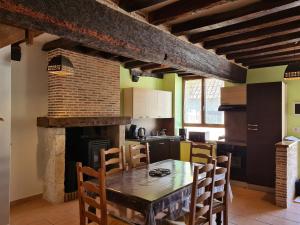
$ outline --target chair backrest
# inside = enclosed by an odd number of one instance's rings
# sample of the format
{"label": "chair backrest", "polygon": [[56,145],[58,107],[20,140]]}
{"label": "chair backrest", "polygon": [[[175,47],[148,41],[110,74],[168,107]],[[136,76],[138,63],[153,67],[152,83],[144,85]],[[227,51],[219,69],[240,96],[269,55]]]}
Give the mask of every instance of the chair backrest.
{"label": "chair backrest", "polygon": [[[191,201],[189,219],[189,225],[202,224],[209,222],[210,225],[212,221],[212,216],[213,198],[214,198],[212,190],[214,189],[214,181],[216,166],[216,162],[214,159],[211,163],[203,165],[198,165],[194,166],[193,184],[192,185]],[[201,190],[202,194],[198,194]]]}
{"label": "chair backrest", "polygon": [[107,150],[103,149],[101,149],[101,157],[100,155],[101,161],[101,168],[103,168],[105,172],[106,175],[109,175],[120,172],[124,170],[125,170],[125,156],[124,158],[125,153],[124,146],[121,146],[121,148],[111,148]]}
{"label": "chair backrest", "polygon": [[[191,142],[190,149],[190,162],[193,162],[193,158],[198,158],[207,160],[206,161],[206,163],[212,163],[213,149],[213,144],[209,144],[197,142]],[[207,150],[208,152],[208,154],[202,153],[195,153],[194,150],[195,148],[203,150]]]}
{"label": "chair backrest", "polygon": [[216,170],[216,177],[214,186],[215,186],[214,198],[217,199],[225,204],[228,204],[229,198],[228,200],[229,194],[230,177],[231,157],[231,153],[227,153],[229,154],[223,156],[219,156],[216,158],[217,166],[218,166]]}
{"label": "chair backrest", "polygon": [[129,147],[130,163],[130,167],[133,168],[134,168],[147,165],[150,164],[149,148],[149,144],[147,143],[143,144],[145,145],[140,144],[134,145],[130,145]]}
{"label": "chair backrest", "polygon": [[[80,216],[80,225],[86,225],[88,220],[96,223],[100,225],[107,225],[107,216],[106,195],[105,174],[103,169],[101,168],[97,171],[89,167],[83,167],[81,163],[77,163],[77,173],[78,193]],[[88,181],[84,181],[84,175],[97,180],[98,184]],[[93,212],[86,210],[90,207],[95,208],[95,212]],[[96,214],[97,210],[100,211],[100,217]]]}

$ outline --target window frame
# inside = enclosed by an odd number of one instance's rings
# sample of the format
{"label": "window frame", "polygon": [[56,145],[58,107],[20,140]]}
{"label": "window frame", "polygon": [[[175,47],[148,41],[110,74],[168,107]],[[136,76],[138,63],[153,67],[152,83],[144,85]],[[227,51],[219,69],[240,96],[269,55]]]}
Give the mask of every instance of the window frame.
{"label": "window frame", "polygon": [[[198,76],[193,76],[195,77],[185,77],[183,78],[182,93],[182,117],[183,127],[202,127],[219,128],[223,128],[226,126],[223,124],[207,124],[205,121],[205,86],[206,78]],[[201,123],[185,123],[185,119],[184,121],[185,115],[185,91],[186,81],[193,80],[198,80],[196,79],[200,79],[202,80],[201,85]]]}

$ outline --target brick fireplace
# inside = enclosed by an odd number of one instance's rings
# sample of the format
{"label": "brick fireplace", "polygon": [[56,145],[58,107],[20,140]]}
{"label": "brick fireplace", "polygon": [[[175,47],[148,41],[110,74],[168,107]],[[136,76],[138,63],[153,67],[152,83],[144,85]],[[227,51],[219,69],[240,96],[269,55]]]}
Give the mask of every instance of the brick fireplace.
{"label": "brick fireplace", "polygon": [[43,195],[45,199],[53,203],[63,202],[68,194],[65,187],[66,179],[66,169],[69,177],[70,169],[69,165],[70,160],[66,158],[66,154],[72,154],[72,149],[66,147],[78,136],[70,135],[70,130],[81,131],[82,133],[78,138],[92,132],[95,138],[109,140],[111,146],[119,146],[125,143],[125,125],[130,123],[131,119],[126,117],[120,117],[120,67],[119,63],[96,57],[89,56],[61,49],[56,49],[48,53],[48,60],[57,55],[63,55],[70,59],[74,67],[74,74],[66,76],[59,76],[48,74],[48,116],[37,118],[38,132],[38,146],[39,152],[43,152],[44,158],[44,190]]}

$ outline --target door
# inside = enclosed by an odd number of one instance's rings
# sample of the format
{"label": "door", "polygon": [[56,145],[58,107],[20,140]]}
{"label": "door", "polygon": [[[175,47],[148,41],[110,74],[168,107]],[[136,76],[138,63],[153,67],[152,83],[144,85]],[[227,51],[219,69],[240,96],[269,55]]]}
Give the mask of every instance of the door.
{"label": "door", "polygon": [[275,144],[282,140],[282,85],[281,81],[276,83],[254,84],[248,85],[247,90],[247,121],[248,125],[247,132],[247,173],[248,183],[271,187],[275,187]]}
{"label": "door", "polygon": [[10,50],[10,46],[0,49],[0,178],[0,224],[6,225],[9,224],[9,178],[10,174],[9,170],[10,160],[11,124],[11,73]]}
{"label": "door", "polygon": [[170,153],[170,157],[171,159],[180,160],[180,138],[171,138],[169,141]]}

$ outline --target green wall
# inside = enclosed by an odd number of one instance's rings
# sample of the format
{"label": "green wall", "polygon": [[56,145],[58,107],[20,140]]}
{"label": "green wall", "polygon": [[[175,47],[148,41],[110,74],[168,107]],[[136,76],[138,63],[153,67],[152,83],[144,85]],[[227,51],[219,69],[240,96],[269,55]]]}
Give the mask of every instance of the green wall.
{"label": "green wall", "polygon": [[[277,66],[273,67],[254,69],[249,69],[247,75],[247,83],[261,83],[270,82],[283,81],[286,83],[287,91],[287,135],[296,137],[300,138],[300,133],[295,133],[294,128],[300,127],[300,116],[295,116],[293,108],[295,102],[300,102],[300,80],[284,81],[283,77],[286,66]],[[299,164],[298,171],[300,175],[300,152],[299,150],[298,159]]]}
{"label": "green wall", "polygon": [[152,77],[140,77],[139,82],[132,82],[130,74],[128,69],[126,69],[121,66],[120,69],[120,77],[121,99],[121,115],[123,112],[123,89],[132,87],[145,88],[159,90],[171,91],[173,96],[173,114],[175,122],[175,130],[178,135],[178,128],[182,128],[182,78],[177,76],[179,75],[174,73],[170,74],[166,74],[163,79],[156,78]]}

